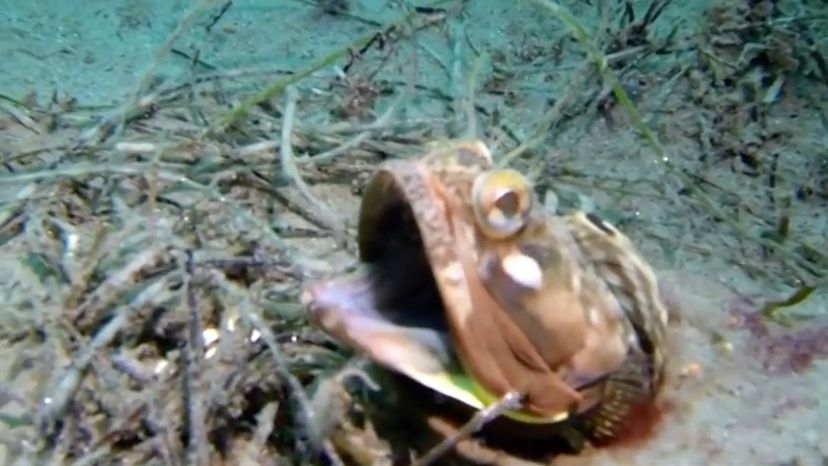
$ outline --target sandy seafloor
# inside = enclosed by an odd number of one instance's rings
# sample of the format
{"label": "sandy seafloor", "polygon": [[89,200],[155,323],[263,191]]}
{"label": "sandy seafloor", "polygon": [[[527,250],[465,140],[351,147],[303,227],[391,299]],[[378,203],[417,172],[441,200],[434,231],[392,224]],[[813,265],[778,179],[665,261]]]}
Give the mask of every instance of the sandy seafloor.
{"label": "sandy seafloor", "polygon": [[[828,464],[828,361],[818,360],[804,372],[779,374],[767,369],[750,349],[752,334],[737,325],[733,313],[749,307],[745,300],[784,294],[787,288],[750,278],[716,256],[675,258],[661,257],[657,248],[644,248],[660,271],[670,301],[678,304],[681,321],[673,325],[674,365],[675,378],[668,394],[675,405],[656,436],[646,446],[589,454],[582,458],[561,458],[560,465],[657,465],[674,466],[719,465],[818,466]],[[74,96],[82,105],[106,105],[121,102],[151,64],[155,52],[192,2],[180,0],[89,0],[85,1],[31,0],[0,0],[0,94],[20,97],[33,90],[43,97],[55,93]],[[190,53],[198,47],[201,60],[216,68],[261,67],[293,69],[349,42],[355,35],[370,30],[370,26],[329,16],[298,2],[283,0],[242,0],[235,3],[211,34],[204,34],[203,27],[177,41],[176,49]],[[508,50],[521,35],[521,28],[538,11],[513,1],[477,0],[469,5],[468,35],[485,48]],[[615,140],[611,129],[595,130],[577,145],[586,153],[611,152],[630,142],[627,135]],[[383,23],[394,16],[381,0],[354,0],[352,10]],[[708,2],[676,1],[665,11],[665,20],[698,17]],[[173,55],[162,62],[158,74],[171,80],[186,77],[189,67],[188,59]],[[826,293],[818,292],[800,311],[825,319]],[[444,43],[424,43],[436,56],[449,56]],[[811,219],[815,232],[828,227],[818,209]],[[615,170],[647,170],[643,162],[627,161]],[[3,263],[14,267],[14,253],[0,251]],[[352,211],[357,199],[345,196],[343,211]],[[659,218],[658,206],[648,206],[641,214]],[[724,338],[727,348],[712,343],[714,333]],[[531,107],[514,119],[531,117]],[[420,74],[429,76],[428,59]],[[664,225],[664,236],[671,236],[670,225]],[[824,137],[814,145],[825,147]]]}

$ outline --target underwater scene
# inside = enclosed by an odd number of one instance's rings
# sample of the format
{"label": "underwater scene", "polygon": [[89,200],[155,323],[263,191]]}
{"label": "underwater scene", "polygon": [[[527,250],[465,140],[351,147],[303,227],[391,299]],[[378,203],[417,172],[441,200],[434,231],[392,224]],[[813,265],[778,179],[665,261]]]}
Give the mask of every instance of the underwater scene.
{"label": "underwater scene", "polygon": [[0,465],[346,466],[824,466],[828,465],[828,1],[811,0],[0,0]]}

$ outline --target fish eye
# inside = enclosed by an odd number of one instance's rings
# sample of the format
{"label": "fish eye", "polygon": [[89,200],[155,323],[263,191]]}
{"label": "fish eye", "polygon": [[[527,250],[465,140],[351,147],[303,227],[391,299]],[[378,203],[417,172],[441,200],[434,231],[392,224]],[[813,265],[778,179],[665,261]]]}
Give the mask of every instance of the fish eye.
{"label": "fish eye", "polygon": [[533,203],[532,189],[529,180],[517,171],[510,169],[499,169],[480,174],[474,181],[472,189],[472,206],[476,222],[486,236],[495,239],[503,239],[513,235],[520,231],[526,223]]}

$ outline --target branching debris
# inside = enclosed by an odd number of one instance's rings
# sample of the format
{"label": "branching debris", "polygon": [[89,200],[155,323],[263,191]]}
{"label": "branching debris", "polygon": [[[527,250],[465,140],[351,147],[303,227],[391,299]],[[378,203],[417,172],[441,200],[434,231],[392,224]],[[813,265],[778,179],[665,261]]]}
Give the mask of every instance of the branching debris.
{"label": "branching debris", "polygon": [[[496,149],[497,162],[525,170],[549,197],[602,209],[616,224],[634,224],[633,234],[669,266],[721,261],[773,291],[742,322],[756,339],[755,356],[774,371],[803,373],[827,353],[823,326],[805,331],[785,313],[818,295],[828,275],[824,214],[828,197],[822,102],[826,102],[825,21],[806,2],[719,0],[697,21],[702,33],[689,35],[690,19],[670,23],[675,2],[655,0],[636,10],[631,1],[563,3],[536,0],[544,14],[536,31],[522,21],[504,26],[505,46],[477,31],[472,1],[408,7],[406,2],[389,2],[396,19],[386,24],[362,16],[354,2],[309,2],[308,11],[329,8],[335,17],[308,14],[308,21],[354,21],[353,39],[299,67],[222,69],[208,57],[175,46],[194,27],[215,37],[237,11],[233,1],[201,0],[186,13],[122,104],[93,117],[70,96],[14,98],[0,94],[0,189],[0,243],[5,311],[0,318],[0,336],[9,368],[0,388],[0,440],[7,448],[6,464],[229,464],[435,464],[457,451],[493,464],[528,464],[474,441],[474,430],[515,403],[511,397],[477,415],[464,429],[445,429],[448,439],[413,453],[409,433],[425,424],[414,418],[395,418],[391,430],[380,429],[369,403],[394,399],[369,367],[348,365],[349,355],[305,321],[297,304],[303,282],[354,269],[352,237],[360,186],[382,160],[420,155],[425,144],[446,137],[480,137]],[[156,74],[163,60],[178,49],[193,66],[184,78],[161,81]],[[791,327],[777,333],[779,321]]]}

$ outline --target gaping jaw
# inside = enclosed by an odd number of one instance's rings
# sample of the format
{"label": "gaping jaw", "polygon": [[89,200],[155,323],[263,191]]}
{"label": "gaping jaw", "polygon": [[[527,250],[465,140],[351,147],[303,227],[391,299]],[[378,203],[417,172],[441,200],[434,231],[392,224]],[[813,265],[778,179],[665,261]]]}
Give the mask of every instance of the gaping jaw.
{"label": "gaping jaw", "polygon": [[352,276],[314,284],[305,290],[303,301],[311,316],[324,330],[352,348],[387,368],[403,374],[428,387],[474,408],[482,408],[485,404],[474,394],[472,381],[462,368],[453,349],[445,314],[444,302],[437,285],[411,205],[394,177],[381,173],[369,186],[361,211],[358,237],[362,268]]}
{"label": "gaping jaw", "polygon": [[[531,209],[531,185],[520,177],[494,169],[484,145],[459,143],[417,159],[386,162],[365,190],[360,214],[358,238],[362,269],[351,277],[314,284],[301,297],[313,320],[329,334],[380,364],[477,410],[508,394],[521,393],[521,408],[505,415],[526,425],[562,426],[575,415],[595,416],[591,429],[597,435],[613,436],[634,405],[653,401],[653,375],[641,371],[650,363],[661,371],[664,317],[652,271],[620,233],[582,214],[558,218],[522,216]],[[506,258],[526,255],[541,272],[538,280],[523,280],[524,288],[508,288],[509,280],[521,274],[493,275],[491,264],[504,266]],[[636,347],[630,335],[654,344]],[[527,245],[540,249],[528,252]],[[516,319],[527,314],[531,319]]]}
{"label": "gaping jaw", "polygon": [[431,165],[417,161],[394,161],[385,165],[366,188],[361,209],[358,235],[360,258],[367,271],[350,281],[322,283],[308,289],[304,301],[317,322],[331,334],[380,363],[444,394],[475,408],[482,408],[508,393],[517,392],[525,395],[522,411],[506,415],[527,422],[551,423],[565,420],[583,398],[549,367],[523,332],[487,289],[479,273],[477,233],[466,202],[480,169],[466,164],[458,167]]}

